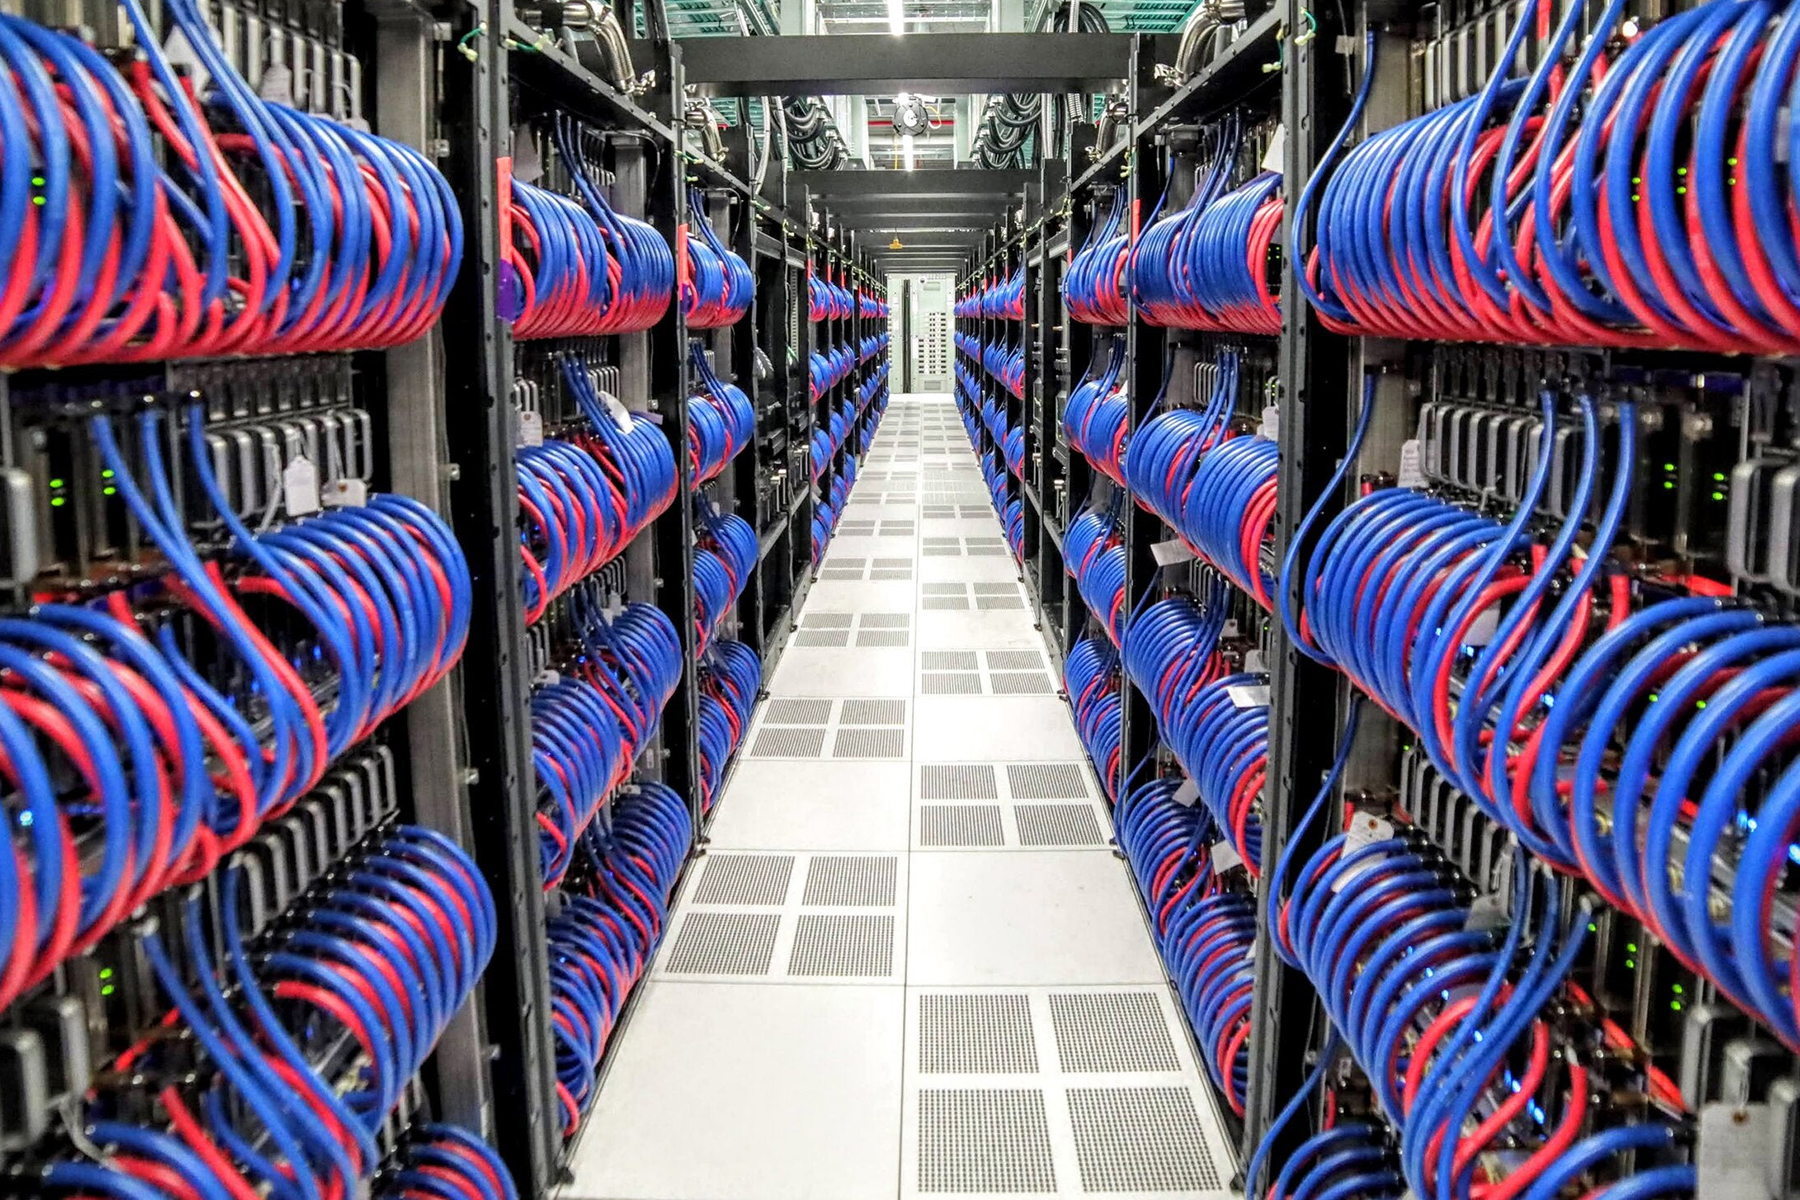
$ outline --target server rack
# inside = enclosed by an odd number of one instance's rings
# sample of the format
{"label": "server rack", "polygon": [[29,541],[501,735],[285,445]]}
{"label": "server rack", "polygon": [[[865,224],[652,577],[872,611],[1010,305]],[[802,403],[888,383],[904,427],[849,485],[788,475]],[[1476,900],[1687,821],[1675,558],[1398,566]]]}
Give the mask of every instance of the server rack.
{"label": "server rack", "polygon": [[[1186,77],[1174,70],[1176,39],[1142,35],[1108,102],[1120,114],[1108,133],[1080,123],[1042,155],[1020,222],[1000,222],[969,259],[959,292],[959,400],[980,454],[996,437],[978,416],[1010,393],[983,358],[997,345],[1017,344],[1019,323],[986,314],[978,299],[1018,276],[1027,311],[1023,413],[1006,401],[1007,422],[1025,431],[1026,460],[1016,486],[1030,515],[1021,566],[1048,644],[1065,659],[1085,641],[1102,647],[1101,683],[1119,696],[1110,759],[1085,724],[1071,659],[1070,701],[1100,776],[1117,802],[1161,777],[1174,790],[1191,773],[1158,723],[1153,697],[1107,649],[1107,613],[1083,597],[1070,526],[1080,517],[1110,516],[1127,623],[1164,595],[1202,595],[1215,562],[1178,545],[1177,531],[1145,495],[1104,478],[1063,419],[1071,395],[1100,376],[1109,341],[1120,341],[1123,444],[1168,411],[1206,408],[1205,366],[1227,351],[1242,377],[1229,428],[1237,436],[1262,436],[1278,446],[1271,507],[1253,559],[1272,586],[1266,603],[1249,602],[1240,588],[1218,644],[1231,668],[1266,682],[1265,776],[1255,789],[1262,877],[1248,880],[1228,839],[1196,849],[1258,906],[1242,1081],[1220,1100],[1241,1103],[1240,1165],[1261,1149],[1274,1168],[1320,1144],[1309,1128],[1370,1121],[1376,1129],[1366,1162],[1393,1167],[1396,1188],[1406,1139],[1364,1090],[1368,1066],[1340,1048],[1326,1052],[1318,981],[1286,963],[1263,921],[1270,867],[1285,853],[1304,864],[1335,836],[1390,829],[1451,880],[1459,904],[1524,922],[1544,912],[1544,896],[1586,894],[1591,922],[1569,918],[1572,985],[1545,1011],[1570,1059],[1595,1065],[1613,1091],[1589,1112],[1554,1083],[1533,1093],[1544,1122],[1580,1122],[1581,1134],[1628,1126],[1640,1150],[1598,1157],[1577,1174],[1586,1188],[1662,1170],[1670,1194],[1791,1195],[1796,1177],[1792,1049],[1709,968],[1695,971],[1657,920],[1572,887],[1560,893],[1535,877],[1527,893],[1507,878],[1521,838],[1479,809],[1430,760],[1415,731],[1363,695],[1345,672],[1302,652],[1276,611],[1311,598],[1280,576],[1304,518],[1318,504],[1309,535],[1293,553],[1302,567],[1334,515],[1372,492],[1398,484],[1485,512],[1511,509],[1494,482],[1477,488],[1472,456],[1450,471],[1432,456],[1455,439],[1431,423],[1450,407],[1474,422],[1522,420],[1541,390],[1555,395],[1557,430],[1578,443],[1573,403],[1582,395],[1601,397],[1599,428],[1617,439],[1615,412],[1637,413],[1640,447],[1628,544],[1611,568],[1631,580],[1619,613],[1665,602],[1673,591],[1728,606],[1749,605],[1771,622],[1792,619],[1779,572],[1761,573],[1731,514],[1755,522],[1784,441],[1768,397],[1791,386],[1783,365],[1656,348],[1606,350],[1560,345],[1578,338],[1495,333],[1489,346],[1374,328],[1362,336],[1306,301],[1287,250],[1316,246],[1318,206],[1295,228],[1294,202],[1302,182],[1328,187],[1344,154],[1408,119],[1478,95],[1498,64],[1526,74],[1573,62],[1577,47],[1617,57],[1638,27],[1673,13],[1638,13],[1620,41],[1617,10],[1576,21],[1575,39],[1526,27],[1510,61],[1504,48],[1531,11],[1514,6],[1356,6],[1331,13],[1253,4]],[[1064,281],[1117,204],[1129,255],[1157,221],[1186,206],[1228,121],[1253,152],[1228,173],[1226,190],[1278,170],[1286,200],[1267,275],[1279,327],[1252,334],[1155,321],[1136,293],[1116,320],[1071,317]],[[1490,1182],[1515,1169],[1543,1170],[1527,1157],[1536,1137],[1512,1127],[1506,1149],[1485,1162]],[[1712,864],[1712,911],[1722,921],[1735,851],[1722,843]],[[1782,947],[1790,883],[1772,881],[1766,937]],[[1374,406],[1354,459],[1339,472],[1366,404]],[[1739,801],[1752,825],[1764,794],[1750,784]],[[1431,294],[1408,297],[1396,311],[1417,312]],[[1146,911],[1159,931],[1172,909]],[[1202,1064],[1220,1048],[1196,1043]]]}
{"label": "server rack", "polygon": [[[747,119],[715,154],[707,117],[685,107],[681,57],[654,8],[624,64],[596,36],[536,7],[350,3],[163,5],[136,31],[114,4],[18,5],[35,42],[74,94],[170,121],[116,163],[180,199],[176,240],[216,256],[219,279],[280,267],[292,295],[329,294],[340,339],[286,337],[280,320],[249,338],[245,302],[219,302],[228,343],[195,318],[196,352],[151,356],[125,336],[78,368],[14,347],[0,389],[9,615],[91,629],[68,644],[9,640],[8,671],[31,677],[11,697],[50,741],[9,740],[6,796],[25,879],[46,870],[51,834],[73,854],[60,905],[80,918],[74,941],[43,912],[48,943],[9,963],[0,1031],[11,1064],[0,1087],[0,1171],[20,1192],[105,1189],[108,1171],[179,1177],[210,1132],[243,1130],[240,1162],[302,1153],[358,1193],[384,1195],[426,1155],[483,1175],[503,1169],[526,1196],[551,1193],[584,1118],[559,1041],[556,927],[584,898],[558,878],[600,868],[547,854],[541,748],[544,699],[583,671],[583,629],[653,607],[678,647],[667,694],[588,819],[653,785],[678,798],[692,827],[680,860],[703,852],[706,819],[738,750],[708,733],[723,696],[750,712],[734,642],[770,671],[812,577],[816,507],[849,486],[885,401],[885,339],[862,341],[883,301],[865,255],[771,163],[754,164]],[[644,223],[673,255],[696,236],[703,203],[717,244],[749,266],[755,297],[736,318],[690,329],[678,298],[631,330],[514,335],[526,271],[517,184]],[[548,440],[571,446],[592,435],[588,388],[620,402],[608,428],[657,440],[675,473],[676,497],[577,579],[520,570],[543,547],[545,495],[522,504],[524,462]],[[256,971],[279,975],[352,918],[331,907],[364,886],[390,889],[338,952],[345,971],[375,972],[379,958],[444,971],[444,981],[384,972],[311,1019],[295,992],[254,1008]],[[386,219],[416,222],[441,240],[442,289],[414,283],[406,322],[353,288],[350,260],[305,276],[331,231],[379,263],[404,242]],[[219,57],[192,64],[235,87],[214,173],[175,166],[183,138],[215,136],[155,50],[175,28]],[[690,455],[691,408],[713,383],[742,391],[754,418],[741,454],[702,480]],[[329,1150],[316,1115],[298,1136],[280,1114],[364,1079],[372,1058],[379,1102],[368,1136]],[[696,565],[730,520],[749,526],[756,548],[727,612],[699,612]],[[212,1025],[275,1045],[284,1060],[261,1081],[226,1070]],[[211,775],[262,789],[261,810],[190,816]],[[806,310],[810,263],[850,291],[852,312],[815,327]],[[318,160],[295,152],[284,202],[255,141],[303,130]],[[353,1036],[404,1009],[416,1024],[387,1058]],[[152,80],[134,94],[88,46],[152,62]],[[849,346],[850,368],[815,397],[813,346]],[[854,428],[812,480],[813,433],[836,414]],[[172,833],[142,792],[157,777],[184,788]],[[22,810],[16,772],[42,757],[54,786]],[[50,154],[44,208],[85,182]],[[394,922],[415,905],[447,922],[443,941]],[[29,688],[90,719],[72,740]],[[106,672],[128,682],[159,726],[139,727]],[[255,220],[298,248],[280,263],[252,239]],[[321,225],[326,171],[334,187],[364,186]],[[124,908],[99,891],[121,862],[133,889]],[[201,236],[211,207],[231,210],[224,242]],[[152,291],[193,264],[118,282]],[[603,1041],[579,1092],[590,1099],[607,1064]],[[249,182],[224,200],[212,181],[228,167]],[[112,757],[120,772],[84,780],[82,762]],[[127,220],[103,188],[87,214]],[[614,1032],[632,1012],[625,995],[609,1016]],[[55,759],[57,736],[87,757]],[[352,243],[350,219],[381,229]],[[94,816],[88,786],[116,806]],[[338,730],[351,703],[367,720]]]}

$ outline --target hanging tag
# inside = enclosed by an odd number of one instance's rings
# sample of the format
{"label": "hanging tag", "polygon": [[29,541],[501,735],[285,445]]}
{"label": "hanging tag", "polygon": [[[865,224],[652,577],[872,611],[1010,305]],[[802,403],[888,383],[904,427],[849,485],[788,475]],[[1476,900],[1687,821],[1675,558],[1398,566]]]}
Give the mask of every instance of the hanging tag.
{"label": "hanging tag", "polygon": [[1267,669],[1263,652],[1257,648],[1252,648],[1245,652],[1243,663],[1243,670],[1248,673],[1264,673]]}
{"label": "hanging tag", "polygon": [[282,472],[282,491],[284,506],[289,517],[296,518],[318,512],[321,506],[317,466],[303,455],[299,455],[287,463]]}
{"label": "hanging tag", "polygon": [[1280,410],[1278,405],[1272,404],[1264,407],[1257,435],[1267,440],[1274,441],[1278,440],[1280,421]]}
{"label": "hanging tag", "polygon": [[325,504],[331,507],[366,506],[368,501],[368,486],[365,481],[355,478],[344,478],[332,482],[325,489],[323,499]]}
{"label": "hanging tag", "polygon": [[1425,486],[1426,481],[1422,467],[1422,446],[1419,439],[1413,438],[1403,443],[1401,448],[1397,480],[1400,487],[1409,488],[1421,488]]}
{"label": "hanging tag", "polygon": [[1482,611],[1472,623],[1463,638],[1464,646],[1483,647],[1492,641],[1499,625],[1500,617],[1498,608],[1490,606]]}
{"label": "hanging tag", "polygon": [[1159,566],[1165,567],[1193,560],[1197,555],[1177,538],[1153,544],[1151,550],[1154,559]]}
{"label": "hanging tag", "polygon": [[1284,123],[1278,123],[1260,163],[1261,171],[1279,173],[1284,170],[1285,158],[1286,131]]}
{"label": "hanging tag", "polygon": [[178,25],[170,30],[163,47],[164,56],[171,66],[185,72],[192,82],[194,94],[203,97],[210,82],[210,73],[193,45]]}
{"label": "hanging tag", "polygon": [[1226,692],[1236,708],[1267,707],[1270,701],[1270,687],[1266,684],[1258,685],[1229,685]]}
{"label": "hanging tag", "polygon": [[561,678],[560,673],[551,669],[545,669],[537,674],[534,680],[534,685],[541,686],[549,686],[560,682]]}
{"label": "hanging tag", "polygon": [[610,621],[620,617],[624,607],[623,598],[618,592],[608,593],[604,609],[605,614]]}
{"label": "hanging tag", "polygon": [[279,63],[265,65],[257,87],[258,97],[267,102],[293,107],[294,103],[292,71],[285,64]]}
{"label": "hanging tag", "polygon": [[541,446],[544,439],[542,414],[535,410],[521,410],[518,414],[518,445],[523,446]]}
{"label": "hanging tag", "polygon": [[1229,842],[1222,840],[1213,844],[1210,851],[1212,869],[1215,874],[1221,874],[1243,865],[1243,860],[1236,850]]}
{"label": "hanging tag", "polygon": [[[1392,838],[1394,830],[1390,822],[1371,813],[1360,811],[1354,813],[1346,830],[1346,838],[1339,855],[1340,861],[1362,848]],[[1342,872],[1332,885],[1333,893],[1340,892],[1375,863],[1368,860]]]}
{"label": "hanging tag", "polygon": [[536,141],[529,127],[521,125],[512,131],[512,177],[531,184],[543,176],[543,168]]}
{"label": "hanging tag", "polygon": [[1765,1104],[1708,1103],[1700,1110],[1697,1149],[1698,1185],[1693,1194],[1710,1197],[1750,1197],[1771,1194],[1765,1189],[1762,1169],[1774,1131],[1771,1127],[1771,1107]]}
{"label": "hanging tag", "polygon": [[634,427],[633,415],[617,397],[606,391],[601,390],[599,396],[617,426],[623,433],[631,433]]}
{"label": "hanging tag", "polygon": [[1197,802],[1199,795],[1197,784],[1191,779],[1185,779],[1181,785],[1171,797],[1174,802],[1185,807],[1192,807]]}

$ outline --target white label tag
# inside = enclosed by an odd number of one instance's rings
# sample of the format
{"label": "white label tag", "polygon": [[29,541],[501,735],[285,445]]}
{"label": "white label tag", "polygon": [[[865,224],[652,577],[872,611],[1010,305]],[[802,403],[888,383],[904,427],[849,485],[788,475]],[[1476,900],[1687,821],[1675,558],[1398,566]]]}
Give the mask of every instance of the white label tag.
{"label": "white label tag", "polygon": [[1220,841],[1212,845],[1210,852],[1212,868],[1215,874],[1222,874],[1244,864],[1242,858],[1228,841]]}
{"label": "white label tag", "polygon": [[1239,630],[1238,623],[1234,617],[1226,621],[1222,630],[1221,637],[1227,639],[1235,638],[1239,636]]}
{"label": "white label tag", "polygon": [[345,478],[334,481],[325,488],[323,500],[330,507],[366,506],[368,501],[368,485],[363,480],[354,478]]}
{"label": "white label tag", "polygon": [[1736,1105],[1727,1103],[1710,1103],[1700,1111],[1697,1156],[1698,1183],[1694,1195],[1709,1197],[1749,1197],[1766,1195],[1762,1166],[1768,1155],[1769,1140],[1773,1132],[1770,1128],[1770,1107],[1765,1104]]}
{"label": "white label tag", "polygon": [[1262,411],[1258,434],[1263,439],[1273,441],[1278,440],[1280,420],[1280,411],[1278,405],[1271,404],[1265,407]]}
{"label": "white label tag", "polygon": [[534,410],[521,410],[518,414],[518,441],[520,446],[541,446],[544,438],[542,413]]}
{"label": "white label tag", "polygon": [[1270,685],[1262,685],[1232,685],[1227,688],[1227,692],[1235,707],[1241,709],[1257,707],[1267,707],[1270,701]]}
{"label": "white label tag", "polygon": [[1260,649],[1252,648],[1245,652],[1243,663],[1243,670],[1248,673],[1261,673],[1267,670],[1263,653]]}
{"label": "white label tag", "polygon": [[1463,645],[1482,647],[1491,642],[1497,630],[1500,619],[1498,607],[1490,607],[1483,610],[1471,624],[1463,639]]}
{"label": "white label tag", "polygon": [[561,678],[560,673],[550,668],[539,672],[533,682],[538,685],[546,686],[559,683]]}
{"label": "white label tag", "polygon": [[1166,541],[1153,544],[1151,550],[1154,559],[1159,566],[1165,567],[1192,560],[1196,557],[1192,550],[1176,538]]}
{"label": "white label tag", "polygon": [[620,430],[625,433],[631,433],[634,427],[633,415],[617,397],[602,389],[599,393],[600,398]]}
{"label": "white label tag", "polygon": [[1185,807],[1191,807],[1198,801],[1199,795],[1197,784],[1191,779],[1185,779],[1181,785],[1171,797],[1173,801]]}
{"label": "white label tag", "polygon": [[[1387,840],[1393,836],[1393,826],[1389,821],[1366,812],[1359,811],[1354,813],[1347,829],[1345,842],[1340,852],[1340,859],[1348,857],[1363,847]],[[1331,887],[1333,892],[1340,892],[1363,873],[1374,865],[1373,861],[1366,861],[1340,874]]]}
{"label": "white label tag", "polygon": [[295,518],[318,512],[321,506],[317,466],[302,454],[288,461],[282,472],[283,502],[288,515]]}
{"label": "white label tag", "polygon": [[1406,488],[1422,488],[1426,482],[1422,466],[1422,447],[1419,439],[1415,438],[1402,443],[1398,472],[1398,486]]}
{"label": "white label tag", "polygon": [[186,71],[191,78],[195,95],[203,97],[210,82],[210,73],[195,48],[180,27],[173,27],[165,40],[163,54],[171,66]]}
{"label": "white label tag", "polygon": [[264,67],[257,89],[259,98],[267,102],[293,107],[294,103],[292,71],[283,63],[273,63]]}
{"label": "white label tag", "polygon": [[1278,124],[1259,165],[1263,171],[1280,173],[1284,170],[1285,156],[1286,130],[1284,124]]}
{"label": "white label tag", "polygon": [[609,620],[615,619],[622,613],[624,605],[622,597],[616,593],[610,593],[607,598],[604,609],[605,614]]}
{"label": "white label tag", "polygon": [[512,133],[512,176],[522,182],[533,183],[543,176],[543,169],[536,142],[528,126],[519,126]]}

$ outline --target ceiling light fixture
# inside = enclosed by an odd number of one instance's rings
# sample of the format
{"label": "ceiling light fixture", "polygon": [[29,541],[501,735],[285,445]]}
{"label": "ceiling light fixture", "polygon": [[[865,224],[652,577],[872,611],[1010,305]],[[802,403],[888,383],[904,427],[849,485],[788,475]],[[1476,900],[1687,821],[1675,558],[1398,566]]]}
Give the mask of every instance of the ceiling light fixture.
{"label": "ceiling light fixture", "polygon": [[903,8],[903,0],[887,0],[887,10],[891,33],[896,36],[901,36],[906,32]]}
{"label": "ceiling light fixture", "polygon": [[914,135],[905,133],[902,138],[905,170],[909,171],[915,170],[915,152]]}

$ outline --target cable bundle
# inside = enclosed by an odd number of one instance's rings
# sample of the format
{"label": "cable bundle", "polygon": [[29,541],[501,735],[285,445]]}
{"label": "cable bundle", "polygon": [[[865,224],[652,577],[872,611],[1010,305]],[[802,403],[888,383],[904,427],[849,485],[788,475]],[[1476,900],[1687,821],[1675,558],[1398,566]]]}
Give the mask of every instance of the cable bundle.
{"label": "cable bundle", "polygon": [[661,429],[645,421],[630,420],[628,429],[618,426],[604,405],[588,371],[572,358],[563,360],[562,371],[570,394],[576,397],[590,429],[567,440],[551,438],[536,446],[521,446],[516,454],[519,506],[526,525],[521,550],[525,571],[523,594],[527,621],[537,621],[556,598],[610,561],[672,503],[678,489],[673,453]]}
{"label": "cable bundle", "polygon": [[514,339],[605,335],[641,331],[656,325],[666,311],[674,287],[675,259],[662,235],[645,222],[617,213],[590,179],[590,170],[573,122],[559,116],[554,132],[559,158],[577,187],[582,203],[512,178],[509,202],[502,225],[502,247],[511,280],[519,290],[513,314]]}
{"label": "cable bundle", "polygon": [[744,391],[734,384],[723,381],[715,374],[699,341],[691,343],[691,364],[703,390],[688,399],[688,438],[690,485],[697,486],[714,478],[754,439],[756,417],[754,408]]}
{"label": "cable bundle", "polygon": [[857,364],[856,352],[847,345],[841,345],[822,351],[815,351],[809,357],[809,371],[812,399],[816,402],[824,392],[848,377]]}
{"label": "cable bundle", "polygon": [[412,341],[435,324],[460,263],[462,232],[458,207],[440,173],[417,150],[333,120],[261,99],[232,68],[195,0],[170,0],[162,15],[187,41],[211,85],[205,109],[163,53],[163,37],[135,0],[123,4],[142,56],[123,75],[81,39],[8,16],[5,54],[14,83],[0,98],[0,122],[9,156],[0,191],[0,274],[9,282],[0,306],[0,365],[4,368],[384,348]]}
{"label": "cable bundle", "polygon": [[[1319,194],[1317,244],[1308,262],[1309,298],[1334,329],[1435,339],[1669,348],[1786,356],[1800,346],[1800,267],[1792,227],[1796,214],[1783,112],[1799,34],[1784,10],[1714,1],[1637,31],[1616,0],[1588,27],[1581,4],[1566,4],[1552,34],[1550,9],[1516,27],[1494,73],[1478,94],[1368,138],[1332,169],[1333,152],[1305,189]],[[1533,32],[1545,42],[1539,63],[1527,79],[1507,79],[1525,37]],[[1357,121],[1373,70],[1366,70],[1349,127]]]}
{"label": "cable bundle", "polygon": [[1193,548],[1266,609],[1273,607],[1274,572],[1263,561],[1264,548],[1272,548],[1278,454],[1276,442],[1258,436],[1229,439],[1201,457],[1190,481],[1176,527]]}
{"label": "cable bundle", "polygon": [[[689,189],[690,224],[685,231],[686,261],[680,265],[680,293],[682,314],[689,329],[712,329],[736,324],[748,311],[755,289],[754,275],[744,259],[724,246],[713,229],[709,217],[704,193],[697,189]],[[692,231],[697,227],[701,236],[696,240]]]}
{"label": "cable bundle", "polygon": [[1239,362],[1236,352],[1221,352],[1212,372],[1213,385],[1203,410],[1177,408],[1162,410],[1141,423],[1132,436],[1133,453],[1125,460],[1125,479],[1135,500],[1186,537],[1182,524],[1187,501],[1192,496],[1194,475],[1201,457],[1231,435],[1231,421],[1238,390]]}
{"label": "cable bundle", "polygon": [[750,647],[736,640],[715,642],[702,665],[699,710],[699,742],[702,812],[711,812],[726,766],[742,742],[762,684],[762,662]]}
{"label": "cable bundle", "polygon": [[1116,647],[1122,642],[1125,616],[1125,576],[1126,554],[1114,511],[1102,512],[1086,509],[1071,519],[1064,537],[1065,566],[1088,608]]}
{"label": "cable bundle", "polygon": [[592,1094],[599,1064],[631,990],[641,978],[666,929],[671,898],[693,836],[688,804],[675,792],[661,783],[643,782],[625,787],[611,804],[611,822],[593,824],[583,836],[584,860],[581,893],[568,896],[559,913],[547,920],[558,1098],[564,1111],[563,1137],[574,1136]]}
{"label": "cable bundle", "polygon": [[730,513],[720,513],[703,504],[697,505],[696,524],[698,539],[694,553],[695,613],[697,649],[703,652],[711,639],[726,628],[726,621],[753,574],[758,559],[759,545],[754,528],[742,518]]}
{"label": "cable bundle", "polygon": [[1064,408],[1063,425],[1067,442],[1087,458],[1094,468],[1120,484],[1125,483],[1124,452],[1128,437],[1129,401],[1125,387],[1119,380],[1126,349],[1122,339],[1112,338],[1103,367],[1098,346],[1084,378],[1071,392]]}
{"label": "cable bundle", "polygon": [[976,343],[980,353],[976,356],[991,376],[1015,396],[1023,397],[1024,367],[1024,352],[1022,347],[1016,348],[999,344],[988,346]]}
{"label": "cable bundle", "polygon": [[859,365],[869,361],[884,353],[889,345],[890,335],[885,332],[863,338],[861,342],[857,361]]}
{"label": "cable bundle", "polygon": [[426,1196],[446,1200],[518,1200],[518,1193],[510,1174],[494,1149],[466,1129],[445,1123],[430,1123],[415,1128],[376,1182],[373,1194],[383,1200],[423,1200]]}
{"label": "cable bundle", "polygon": [[1124,218],[1129,205],[1123,188],[1116,190],[1105,221],[1089,230],[1088,236],[1069,264],[1063,280],[1063,293],[1069,315],[1074,319],[1089,324],[1123,326],[1129,320],[1130,310],[1126,292],[1126,275],[1131,237],[1135,232]]}
{"label": "cable bundle", "polygon": [[1301,1195],[1300,1188],[1313,1195],[1353,1195],[1362,1200],[1402,1200],[1408,1193],[1381,1128],[1368,1122],[1355,1121],[1332,1125],[1299,1146],[1274,1183],[1268,1195],[1284,1200]]}
{"label": "cable bundle", "polygon": [[[142,478],[125,455],[110,416],[94,416],[88,426],[112,487],[168,564],[162,591],[114,592],[100,608],[44,603],[25,619],[0,620],[0,662],[15,685],[0,696],[0,739],[19,798],[21,840],[13,855],[0,855],[1,944],[0,1007],[41,981],[69,956],[85,952],[128,914],[162,889],[202,878],[315,785],[338,757],[445,675],[461,656],[468,630],[471,584],[466,562],[443,520],[411,499],[389,494],[256,534],[229,505],[212,470],[201,407],[188,407],[186,483],[233,539],[230,560],[242,565],[228,581],[223,563],[199,557],[163,451],[170,438],[163,411],[144,409],[135,420]],[[270,631],[308,648],[294,659],[278,650]],[[93,836],[95,855],[87,867],[78,863],[76,841]]]}
{"label": "cable bundle", "polygon": [[994,318],[1023,320],[1024,316],[1024,274],[1021,269],[1006,280],[986,288],[976,297],[979,315]]}
{"label": "cable bundle", "polygon": [[1127,672],[1152,705],[1162,739],[1196,785],[1198,799],[1254,877],[1260,873],[1262,830],[1256,807],[1266,775],[1268,751],[1268,703],[1255,701],[1247,692],[1267,682],[1262,674],[1230,673],[1216,646],[1228,616],[1228,595],[1223,582],[1214,575],[1203,605],[1184,595],[1171,596],[1148,606],[1134,617],[1124,637],[1123,661]]}
{"label": "cable bundle", "polygon": [[886,300],[864,293],[859,289],[856,293],[857,312],[862,318],[884,320],[889,317],[889,307]]}
{"label": "cable bundle", "polygon": [[1254,980],[1252,968],[1256,925],[1255,900],[1247,894],[1221,891],[1208,845],[1219,837],[1205,811],[1176,800],[1181,782],[1178,778],[1156,779],[1129,791],[1114,810],[1118,838],[1150,913],[1157,944],[1204,1055],[1204,1067],[1215,1086],[1237,1116],[1245,1114]]}
{"label": "cable bundle", "polygon": [[1090,759],[1095,764],[1109,800],[1116,803],[1121,775],[1120,735],[1122,714],[1118,651],[1104,640],[1090,636],[1077,641],[1067,656],[1064,666],[1064,688],[1074,713],[1077,730]]}
{"label": "cable bundle", "polygon": [[532,694],[533,763],[537,774],[541,861],[546,890],[560,885],[572,864],[580,836],[601,810],[612,790],[629,777],[639,752],[652,735],[680,677],[683,653],[678,634],[669,617],[650,605],[632,604],[608,621],[596,592],[578,592],[572,611],[581,654],[574,666]]}
{"label": "cable bundle", "polygon": [[831,281],[828,268],[825,276],[808,274],[809,319],[814,322],[849,318],[854,311],[855,302],[849,290]]}
{"label": "cable bundle", "polygon": [[953,315],[958,318],[967,319],[973,319],[981,316],[981,303],[980,292],[970,292],[963,295],[957,299],[953,306]]}
{"label": "cable bundle", "polygon": [[1132,294],[1139,309],[1151,324],[1201,330],[1279,335],[1281,322],[1278,301],[1269,288],[1270,263],[1284,210],[1279,173],[1264,172],[1232,191],[1224,191],[1237,146],[1235,128],[1223,138],[1202,182],[1197,171],[1195,193],[1187,206],[1146,228],[1132,254],[1130,266]]}
{"label": "cable bundle", "polygon": [[[202,1102],[198,1114],[175,1083],[156,1096],[170,1121],[170,1132],[106,1118],[88,1121],[86,1136],[109,1151],[102,1159],[54,1162],[43,1168],[42,1185],[53,1190],[136,1198],[157,1195],[358,1195],[382,1164],[377,1140],[445,1027],[473,990],[493,952],[497,919],[493,897],[474,862],[447,837],[420,827],[394,826],[342,864],[249,952],[242,922],[245,872],[235,865],[225,873],[219,905],[207,905],[197,893],[186,898],[168,923],[145,922],[140,943],[152,974],[184,1026],[185,1038],[149,1038],[120,1055],[120,1070],[200,1079]],[[456,1156],[484,1179],[498,1167],[491,1153],[460,1136]],[[357,1051],[348,1072],[338,1051],[346,1042]]]}

